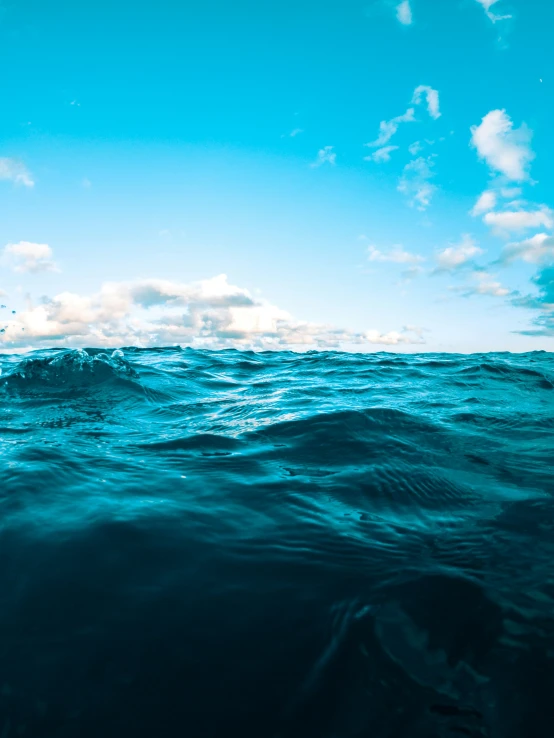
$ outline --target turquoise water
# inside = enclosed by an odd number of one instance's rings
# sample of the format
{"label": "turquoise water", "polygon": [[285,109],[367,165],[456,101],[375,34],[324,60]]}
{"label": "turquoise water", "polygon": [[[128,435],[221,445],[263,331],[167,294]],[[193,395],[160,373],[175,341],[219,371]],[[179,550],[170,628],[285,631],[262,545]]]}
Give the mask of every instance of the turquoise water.
{"label": "turquoise water", "polygon": [[554,681],[554,354],[419,355],[316,353],[309,354],[126,348],[116,351],[42,351],[22,356],[0,355],[0,737],[240,736],[244,738],[442,738],[446,736],[541,737],[552,735]]}

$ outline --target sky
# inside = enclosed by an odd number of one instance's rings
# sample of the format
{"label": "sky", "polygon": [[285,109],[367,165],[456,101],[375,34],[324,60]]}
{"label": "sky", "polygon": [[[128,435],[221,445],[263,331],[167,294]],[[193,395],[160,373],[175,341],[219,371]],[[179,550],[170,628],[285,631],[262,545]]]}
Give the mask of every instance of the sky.
{"label": "sky", "polygon": [[554,5],[548,0],[212,0],[200,3],[183,0],[79,0],[0,0],[0,303],[0,352],[52,347],[188,346],[216,348],[421,352],[554,351],[554,199],[552,118],[554,114]]}

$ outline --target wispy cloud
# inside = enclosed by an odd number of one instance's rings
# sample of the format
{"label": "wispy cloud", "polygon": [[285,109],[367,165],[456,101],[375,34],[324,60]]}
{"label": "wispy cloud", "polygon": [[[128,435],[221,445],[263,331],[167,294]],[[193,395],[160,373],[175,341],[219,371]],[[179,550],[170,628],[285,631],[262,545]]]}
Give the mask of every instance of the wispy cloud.
{"label": "wispy cloud", "polygon": [[333,165],[335,165],[336,161],[336,153],[333,151],[334,147],[332,146],[326,146],[318,151],[317,160],[310,165],[312,167],[318,167],[326,163]]}
{"label": "wispy cloud", "polygon": [[400,23],[404,25],[411,25],[413,21],[413,16],[412,11],[409,0],[404,0],[396,6],[396,16]]}
{"label": "wispy cloud", "polygon": [[460,291],[465,297],[469,297],[475,295],[494,297],[505,297],[510,294],[510,290],[502,285],[495,277],[484,271],[478,271],[472,274],[472,283],[466,285],[456,289]]}
{"label": "wispy cloud", "polygon": [[521,307],[539,311],[537,317],[533,319],[532,324],[537,327],[517,332],[524,335],[537,336],[554,336],[554,267],[551,263],[538,270],[531,281],[537,290],[537,294],[517,295],[512,299],[512,304],[517,307]]}
{"label": "wispy cloud", "polygon": [[438,91],[426,85],[420,85],[415,89],[412,101],[412,104],[419,105],[424,97],[426,98],[428,113],[432,118],[437,119],[441,116]]}
{"label": "wispy cloud", "polygon": [[282,134],[281,137],[282,138],[290,137],[293,138],[303,133],[304,131],[303,129],[299,128],[295,128],[287,134]]}
{"label": "wispy cloud", "polygon": [[415,121],[415,110],[412,108],[408,108],[404,114],[395,117],[388,121],[385,120],[380,122],[379,129],[379,135],[377,139],[364,145],[375,148],[382,147],[389,142],[393,135],[397,132],[398,128],[401,123],[411,122]]}
{"label": "wispy cloud", "polygon": [[394,145],[390,145],[381,148],[376,151],[368,156],[364,157],[364,160],[369,161],[373,161],[377,163],[381,163],[390,161],[391,155],[392,152],[399,149],[399,147]]}
{"label": "wispy cloud", "polygon": [[357,332],[328,325],[298,321],[287,312],[264,300],[254,299],[248,290],[230,284],[224,274],[214,278],[194,283],[181,283],[155,279],[104,284],[98,293],[91,295],[63,292],[23,311],[11,320],[0,342],[11,347],[28,345],[71,346],[95,345],[109,347],[125,345],[152,346],[177,344],[211,348],[234,346],[263,349],[306,348],[336,348],[348,343],[361,346],[382,345],[392,346],[424,342],[421,331],[412,327],[386,333],[374,329]]}
{"label": "wispy cloud", "polygon": [[405,166],[397,188],[402,193],[407,196],[410,206],[416,207],[420,210],[424,210],[428,207],[437,188],[430,181],[435,175],[433,168],[434,165],[433,156],[427,157],[420,157],[410,162]]}
{"label": "wispy cloud", "polygon": [[[368,147],[380,149],[376,154],[365,157],[366,160],[378,161],[388,161],[390,157],[390,152],[399,147],[388,147],[387,145],[392,138],[397,132],[401,124],[415,122],[415,108],[409,107],[404,113],[389,120],[384,120],[379,123],[379,136],[374,140],[363,145]],[[439,102],[439,95],[438,91],[426,85],[420,85],[414,91],[412,98],[412,105],[420,105],[425,98],[428,112],[432,118],[436,119],[440,117]],[[422,148],[419,142],[410,146],[410,152],[412,149],[417,153]]]}
{"label": "wispy cloud", "polygon": [[523,181],[529,179],[529,166],[535,155],[530,146],[532,134],[524,123],[519,129],[514,129],[513,122],[503,109],[491,111],[484,116],[480,125],[471,127],[471,144],[477,151],[480,158],[486,161],[491,169],[514,181]]}
{"label": "wispy cloud", "polygon": [[402,279],[402,283],[409,283],[414,279],[424,274],[425,272],[424,268],[420,266],[415,265],[409,267],[401,272],[400,275]]}
{"label": "wispy cloud", "polygon": [[477,0],[478,3],[483,7],[488,18],[494,23],[498,21],[510,19],[512,16],[507,14],[501,15],[496,14],[491,11],[491,7],[496,4],[500,0]]}
{"label": "wispy cloud", "polygon": [[6,245],[3,251],[2,258],[2,262],[11,268],[16,272],[21,272],[34,273],[52,271],[59,271],[53,259],[53,255],[52,250],[49,245],[22,241],[18,243]]}
{"label": "wispy cloud", "polygon": [[425,257],[406,251],[402,245],[396,245],[384,252],[373,245],[368,246],[368,260],[374,262],[390,262],[400,264],[417,264],[425,261]]}
{"label": "wispy cloud", "polygon": [[514,299],[514,304],[518,306],[534,309],[543,310],[549,317],[551,323],[550,327],[554,334],[554,265],[550,264],[538,270],[531,280],[533,284],[537,289],[537,294],[533,295],[519,296]]}
{"label": "wispy cloud", "polygon": [[33,187],[35,183],[32,176],[24,164],[18,159],[2,157],[4,158],[0,158],[0,180],[8,180],[13,182],[16,184],[28,187]]}

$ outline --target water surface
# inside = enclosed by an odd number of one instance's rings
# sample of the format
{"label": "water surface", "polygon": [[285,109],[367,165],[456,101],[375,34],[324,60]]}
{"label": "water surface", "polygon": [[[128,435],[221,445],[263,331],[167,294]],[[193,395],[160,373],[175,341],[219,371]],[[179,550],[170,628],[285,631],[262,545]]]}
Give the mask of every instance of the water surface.
{"label": "water surface", "polygon": [[554,354],[419,355],[316,353],[309,354],[126,348],[117,351],[45,351],[0,357],[0,736],[140,738],[240,736],[244,738],[442,738],[447,737],[536,738],[554,734]]}

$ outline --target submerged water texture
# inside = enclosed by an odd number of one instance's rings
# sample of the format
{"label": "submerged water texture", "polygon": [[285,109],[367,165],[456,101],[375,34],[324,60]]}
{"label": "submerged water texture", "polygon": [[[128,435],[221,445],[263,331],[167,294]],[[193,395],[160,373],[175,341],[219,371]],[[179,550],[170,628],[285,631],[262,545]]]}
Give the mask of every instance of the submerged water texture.
{"label": "submerged water texture", "polygon": [[554,356],[547,353],[401,356],[386,354],[205,352],[188,349],[144,350],[131,348],[109,355],[96,351],[50,351],[0,358],[0,737],[142,738],[239,736],[246,738],[441,738],[451,737],[532,738],[554,735]]}

